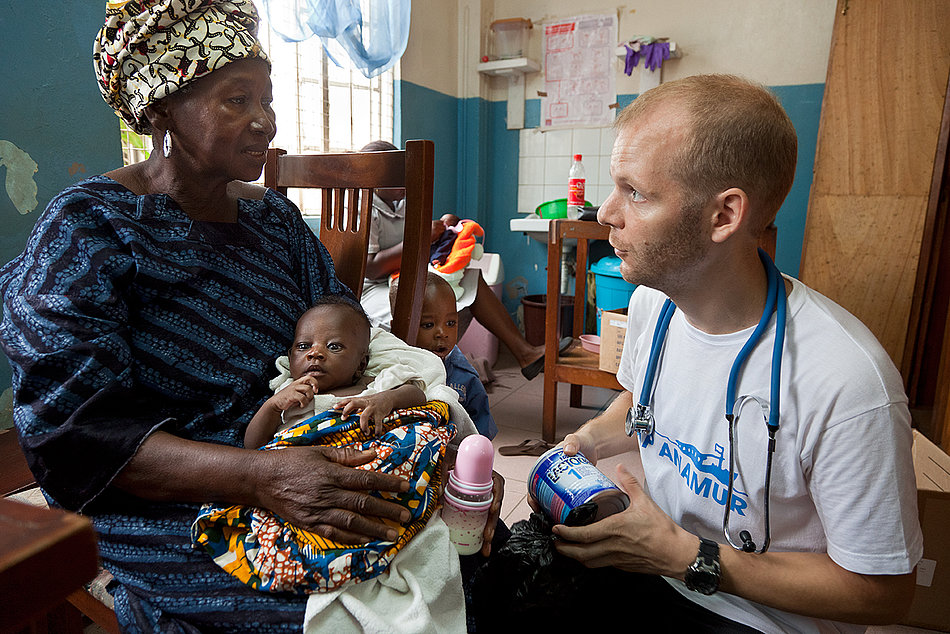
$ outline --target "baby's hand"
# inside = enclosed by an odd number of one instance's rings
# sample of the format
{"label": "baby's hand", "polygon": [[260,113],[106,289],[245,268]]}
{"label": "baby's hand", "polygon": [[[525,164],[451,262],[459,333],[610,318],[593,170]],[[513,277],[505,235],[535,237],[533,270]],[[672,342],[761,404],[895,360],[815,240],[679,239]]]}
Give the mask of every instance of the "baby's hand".
{"label": "baby's hand", "polygon": [[382,434],[383,421],[394,409],[392,397],[388,391],[365,396],[357,396],[343,399],[335,405],[335,409],[342,410],[342,418],[346,419],[351,413],[360,412],[360,428],[363,433],[369,432],[369,422],[375,423],[375,435],[378,436]]}
{"label": "baby's hand", "polygon": [[313,377],[308,375],[300,378],[294,381],[289,385],[277,392],[274,396],[269,399],[270,405],[277,410],[283,412],[295,406],[302,407],[313,401],[314,395],[318,393],[318,387],[317,380]]}

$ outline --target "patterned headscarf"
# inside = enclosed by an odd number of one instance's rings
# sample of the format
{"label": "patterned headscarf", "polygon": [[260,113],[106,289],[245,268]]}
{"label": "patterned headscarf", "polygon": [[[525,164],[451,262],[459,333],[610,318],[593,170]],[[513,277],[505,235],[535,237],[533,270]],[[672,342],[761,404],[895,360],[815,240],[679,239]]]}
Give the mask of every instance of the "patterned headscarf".
{"label": "patterned headscarf", "polygon": [[148,133],[150,126],[143,113],[146,107],[176,91],[189,82],[233,61],[257,57],[267,60],[257,38],[258,14],[251,0],[113,0],[106,3],[106,22],[99,32],[94,45],[94,63],[100,90],[106,102],[138,133]]}

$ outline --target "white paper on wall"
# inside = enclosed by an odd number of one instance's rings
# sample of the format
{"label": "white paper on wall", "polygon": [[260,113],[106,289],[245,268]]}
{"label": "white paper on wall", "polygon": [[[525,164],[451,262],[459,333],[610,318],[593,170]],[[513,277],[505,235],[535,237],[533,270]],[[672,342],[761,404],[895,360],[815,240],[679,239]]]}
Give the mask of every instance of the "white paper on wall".
{"label": "white paper on wall", "polygon": [[617,15],[585,15],[543,23],[543,40],[545,96],[541,98],[541,128],[596,126],[611,125],[615,112],[608,106],[616,101],[615,68],[617,33]]}

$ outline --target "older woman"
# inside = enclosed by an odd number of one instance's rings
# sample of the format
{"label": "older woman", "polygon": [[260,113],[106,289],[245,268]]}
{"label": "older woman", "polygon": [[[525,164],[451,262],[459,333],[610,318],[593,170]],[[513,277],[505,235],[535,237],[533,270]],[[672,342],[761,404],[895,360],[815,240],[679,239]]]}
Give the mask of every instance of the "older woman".
{"label": "older woman", "polygon": [[353,469],[374,455],[318,447],[259,452],[242,449],[241,437],[250,417],[267,395],[271,363],[290,343],[296,317],[323,293],[350,293],[336,278],[329,255],[304,224],[297,209],[281,195],[240,182],[258,178],[275,128],[268,63],[256,38],[257,14],[249,0],[149,0],[108,3],[106,22],[95,43],[95,64],[103,97],[137,131],[151,134],[156,146],[148,161],[85,180],[58,194],[38,221],[23,254],[0,269],[3,347],[14,368],[15,423],[31,467],[51,503],[92,516],[99,534],[101,559],[115,577],[115,609],[124,629],[173,631],[299,629],[304,619],[305,598],[260,593],[240,584],[191,546],[188,532],[199,502],[213,501],[264,507],[301,526],[345,544],[392,536],[384,520],[403,520],[408,512],[369,493],[406,490],[408,483],[398,477]]}

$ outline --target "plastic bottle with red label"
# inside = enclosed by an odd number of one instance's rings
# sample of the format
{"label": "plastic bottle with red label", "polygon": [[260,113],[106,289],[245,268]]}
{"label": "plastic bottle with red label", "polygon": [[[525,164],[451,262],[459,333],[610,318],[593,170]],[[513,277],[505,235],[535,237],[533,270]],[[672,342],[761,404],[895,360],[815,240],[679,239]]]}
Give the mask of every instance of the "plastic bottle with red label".
{"label": "plastic bottle with red label", "polygon": [[569,173],[569,184],[567,202],[567,218],[574,220],[578,219],[581,213],[581,209],[585,204],[585,191],[586,179],[581,154],[574,154],[572,164]]}

